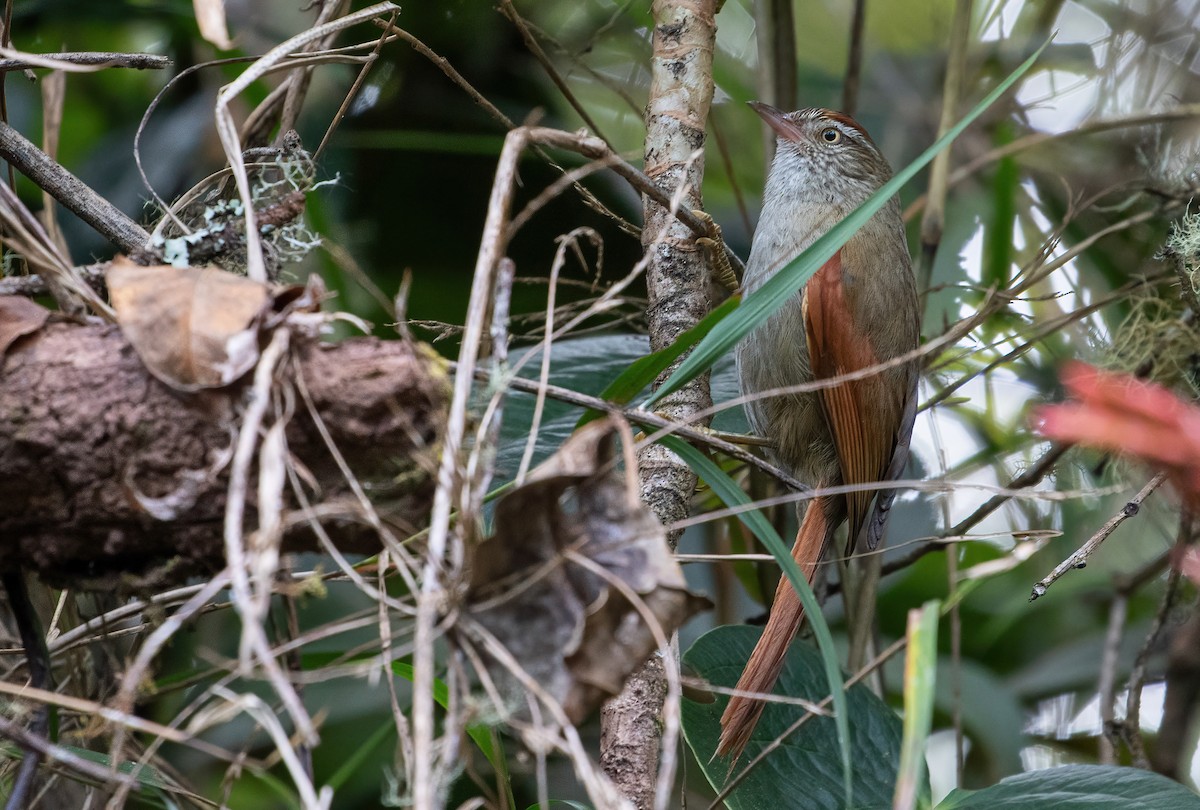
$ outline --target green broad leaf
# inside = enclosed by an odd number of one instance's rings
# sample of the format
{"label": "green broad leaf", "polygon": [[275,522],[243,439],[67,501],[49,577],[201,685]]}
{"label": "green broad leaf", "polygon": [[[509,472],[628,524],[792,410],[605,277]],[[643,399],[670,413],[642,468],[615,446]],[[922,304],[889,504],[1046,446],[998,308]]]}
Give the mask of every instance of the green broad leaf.
{"label": "green broad leaf", "polygon": [[937,806],[937,810],[1045,810],[1049,808],[1074,807],[1096,810],[1197,810],[1200,806],[1200,797],[1182,785],[1158,774],[1137,768],[1093,765],[1072,765],[1024,773],[1004,779],[996,785],[976,791],[955,790]]}
{"label": "green broad leaf", "polygon": [[[851,736],[846,693],[832,636],[813,592],[786,545],[760,510],[751,509],[739,513],[738,518],[767,548],[781,566],[784,575],[798,594],[818,643],[828,692],[832,699],[843,780],[845,806],[852,806],[853,788],[851,750]],[[747,506],[751,502],[741,488],[706,456],[690,445],[672,436],[667,436],[659,441],[682,458],[728,507]],[[715,746],[705,753],[695,751],[701,760],[711,759]],[[749,657],[751,646],[740,660],[739,673]],[[756,740],[762,728],[761,721],[755,735]],[[745,762],[751,758],[743,755]]]}
{"label": "green broad leaf", "polygon": [[[587,396],[599,396],[607,383],[649,352],[647,338],[641,335],[617,334],[566,339],[553,342],[550,354],[549,383]],[[532,393],[510,389],[506,396],[499,444],[496,457],[494,486],[511,481],[516,475],[532,428],[536,397]],[[532,462],[534,466],[549,457],[573,431],[586,409],[547,397],[536,437]],[[525,348],[511,352],[510,365],[533,353],[517,373],[521,379],[539,380],[542,350]]]}
{"label": "green broad leaf", "polygon": [[[852,803],[845,798],[838,730],[833,718],[815,716],[786,738],[783,743],[748,774],[725,801],[730,810],[759,810],[763,808],[787,808],[791,810],[835,810],[891,807],[901,744],[901,724],[894,711],[862,684],[846,689],[841,717],[848,719],[850,748],[854,758]],[[757,628],[742,625],[719,627],[699,638],[683,656],[684,664],[711,683],[732,688],[761,631]],[[729,698],[719,694],[714,702],[702,703],[684,698],[682,705],[683,732],[709,782],[718,789],[728,781],[728,761],[712,759],[720,732],[719,720]],[[818,702],[829,692],[824,656],[810,645],[797,641],[789,649],[776,693]],[[799,706],[769,703],[739,763],[748,763],[806,712]]]}
{"label": "green broad leaf", "polygon": [[903,736],[894,807],[901,810],[918,806],[929,807],[928,782],[925,777],[925,747],[931,728],[935,691],[939,612],[940,603],[932,599],[920,608],[909,613],[907,654],[905,663]]}
{"label": "green broad leaf", "polygon": [[[200,797],[170,783],[152,766],[124,760],[117,767],[118,772],[125,775],[132,775],[134,779],[143,790],[138,796],[142,799],[141,805],[162,807],[166,810],[175,810],[180,806],[171,794],[176,794],[193,799]],[[72,745],[62,745],[61,748],[81,759],[108,769],[112,768],[112,758],[107,754]],[[7,758],[20,759],[24,753],[15,746],[2,745],[0,749],[0,754]],[[0,785],[0,797],[6,786]]]}
{"label": "green broad leaf", "polygon": [[[961,694],[957,707],[961,715],[964,729],[973,738],[972,757],[980,757],[986,773],[994,774],[993,778],[998,778],[1000,774],[1013,773],[1021,769],[1020,752],[1029,743],[1024,731],[1024,709],[1006,682],[974,660],[964,657],[958,664],[956,674],[953,660],[945,656],[938,663],[938,677],[949,684],[957,677]],[[953,716],[956,700],[952,690],[943,689],[936,696],[936,709],[947,717]]]}
{"label": "green broad leaf", "polygon": [[[122,761],[117,768],[118,772],[128,775],[132,774],[134,778],[139,784],[150,787],[172,790],[172,785],[162,777],[158,771],[150,765],[144,764],[140,766],[132,761]],[[107,754],[71,745],[62,745],[63,749],[83,760],[108,768],[112,767],[112,758]]]}
{"label": "green broad leaf", "polygon": [[[645,335],[612,334],[559,340],[551,348],[549,383],[578,393],[602,397],[622,374],[651,354]],[[493,486],[503,485],[515,477],[531,431],[536,397],[531,393],[510,389],[506,397],[499,445],[495,462],[496,474]],[[532,462],[534,466],[550,456],[576,428],[587,409],[547,398],[535,442]],[[710,382],[714,401],[720,402],[739,396],[739,390],[732,358],[725,358],[714,367]],[[749,428],[741,407],[736,407],[718,414],[713,423],[714,429],[746,433]],[[541,356],[539,352],[520,369],[519,377],[536,381],[540,375]],[[531,349],[513,352],[509,362],[515,363]],[[630,396],[636,397],[645,387]]]}
{"label": "green broad leaf", "polygon": [[717,358],[730,351],[738,341],[761,324],[787,301],[877,212],[911,179],[955,139],[980,115],[1014,85],[1033,65],[1049,43],[1047,41],[956,124],[915,160],[898,173],[864,203],[782,268],[760,288],[745,298],[736,312],[721,321],[701,342],[668,379],[645,403],[645,408],[675,391],[713,365]]}
{"label": "green broad leaf", "polygon": [[[502,777],[508,797],[509,807],[516,807],[511,787],[511,780],[501,742],[491,727],[480,723],[468,724],[465,730],[467,734],[483,754],[497,774]],[[433,685],[433,698],[444,709],[448,708],[449,700],[449,691],[444,681],[435,677]],[[414,677],[414,667],[410,664],[400,661],[392,662],[393,673],[411,682]]]}
{"label": "green broad leaf", "polygon": [[[714,326],[736,308],[740,302],[740,296],[732,296],[690,329],[681,334],[669,347],[639,358],[629,365],[600,393],[600,397],[611,403],[625,406],[654,382],[657,377],[685,352],[711,331]],[[578,421],[577,428],[603,415],[599,411],[590,408]]]}

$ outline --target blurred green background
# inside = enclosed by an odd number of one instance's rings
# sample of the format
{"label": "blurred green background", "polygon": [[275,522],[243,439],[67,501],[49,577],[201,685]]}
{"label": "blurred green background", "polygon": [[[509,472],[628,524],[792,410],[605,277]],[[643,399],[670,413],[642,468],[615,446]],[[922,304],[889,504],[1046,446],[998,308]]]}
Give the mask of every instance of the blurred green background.
{"label": "blurred green background", "polygon": [[[1091,123],[1200,102],[1200,3],[1143,1],[975,2],[961,114],[1053,31],[1058,33],[1038,68],[953,147],[952,169],[1030,135],[1058,136],[978,167],[951,188],[923,323],[929,340],[1048,258],[1068,259],[941,355],[921,388],[923,400],[957,384],[952,398],[919,415],[910,475],[943,482],[942,490],[905,494],[891,526],[892,560],[957,523],[1048,449],[1028,428],[1028,405],[1057,397],[1057,368],[1071,357],[1133,371],[1154,357],[1153,374],[1189,393],[1197,390],[1195,346],[1189,323],[1157,253],[1198,183],[1196,119],[1079,133]],[[1039,486],[1062,499],[1015,498],[952,547],[958,570],[996,563],[961,606],[961,661],[952,662],[947,626],[930,760],[936,799],[955,783],[951,715],[958,704],[967,743],[964,783],[971,787],[1047,764],[1096,761],[1101,728],[1094,697],[1115,579],[1164,556],[1177,531],[1178,509],[1164,491],[1093,558],[1030,605],[1029,588],[1114,513],[1150,476],[1145,470],[1072,451]],[[415,333],[451,356],[457,348],[452,326],[462,321],[503,128],[425,57],[398,41],[386,47],[318,165],[318,180],[338,180],[309,195],[307,217],[329,246],[346,252],[389,300],[411,271],[407,313]],[[59,161],[135,218],[154,218],[132,159],[133,133],[148,104],[172,73],[219,56],[263,53],[313,20],[295,0],[244,0],[227,4],[235,51],[219,54],[199,37],[190,2],[18,2],[13,5],[12,42],[18,50],[152,51],[174,59],[170,72],[111,70],[68,76]],[[571,92],[616,151],[640,163],[650,47],[648,3],[524,0],[516,6]],[[856,113],[894,166],[903,166],[936,138],[955,2],[948,0],[867,0],[861,86]],[[763,181],[765,146],[761,123],[743,102],[763,97],[762,9],[752,0],[727,0],[717,18],[716,89],[706,156],[704,200],[736,254],[746,257]],[[585,124],[504,15],[484,0],[406,3],[396,23],[430,46],[509,119],[574,130]],[[555,238],[585,224],[604,239],[602,266],[591,246],[565,264],[559,304],[584,302],[627,273],[642,254],[637,240],[566,192],[537,214],[511,244],[518,275],[514,330],[524,338],[540,337]],[[372,807],[396,791],[385,776],[396,747],[386,687],[370,677],[343,677],[305,690],[310,707],[329,709],[314,761],[317,784],[337,780],[335,807]],[[167,93],[146,129],[141,156],[156,191],[169,201],[224,164],[211,112],[215,93],[242,69],[230,64],[198,71]],[[853,2],[795,0],[797,105],[841,107]],[[583,335],[555,350],[553,381],[594,394],[644,348],[626,335],[641,334],[644,289],[634,285],[621,307],[590,323],[604,338]],[[159,692],[143,708],[166,722],[235,654],[227,610],[203,620],[176,640],[158,668]],[[904,634],[906,611],[948,591],[947,554],[938,551],[886,579],[880,601],[879,647]],[[316,250],[293,274],[322,273],[340,308],[371,320],[379,335],[395,335],[386,309],[330,250]],[[304,144],[314,150],[355,78],[352,67],[319,67],[298,127]],[[762,611],[725,569],[696,563],[687,572],[718,601],[718,618],[736,622]],[[1160,570],[1130,600],[1118,672],[1127,673],[1163,594]],[[372,608],[353,587],[335,582],[323,598],[301,598],[300,626],[311,629]],[[277,768],[236,779],[230,807],[290,807],[295,800]],[[36,142],[41,136],[39,85],[9,72],[4,85],[8,121]],[[185,750],[167,749],[165,759],[202,796],[219,797],[226,766]],[[315,669],[332,654],[378,648],[378,631],[368,622],[304,650]],[[612,174],[598,173],[583,183],[620,216],[640,223],[639,197]],[[64,210],[59,216],[75,263],[108,258],[112,248]],[[689,531],[682,552],[739,549],[741,530],[724,523]],[[513,397],[499,477],[513,473],[512,451],[528,432],[528,398]],[[529,153],[522,161],[518,208],[560,175]],[[1161,650],[1155,648],[1143,703],[1142,728],[1153,733],[1161,700]],[[266,745],[247,722],[223,725],[211,739],[229,747]],[[518,802],[532,803],[532,760],[511,756]],[[557,764],[553,798],[581,798],[566,766]],[[1039,529],[1059,533],[1033,554],[1024,534]],[[925,172],[901,194],[906,208],[925,194]],[[488,765],[467,745],[463,760],[488,783]],[[1196,594],[1186,585],[1168,625],[1190,610]],[[481,792],[465,774],[454,793],[462,801]],[[709,614],[685,629],[683,645],[713,623]],[[569,426],[579,413],[563,406],[546,417]],[[19,178],[20,194],[35,211],[41,195]],[[894,669],[884,679],[894,703],[901,676]],[[563,433],[546,432],[538,450],[549,453]],[[362,25],[341,41],[366,41],[374,32]],[[910,219],[911,244],[917,253],[920,212]],[[710,796],[693,767],[688,789]],[[837,631],[841,604],[833,598],[827,611]],[[554,155],[566,167],[581,164],[575,155]],[[247,95],[251,103],[266,96],[266,83]],[[731,397],[729,368],[717,377]],[[756,590],[753,570],[738,572]]]}

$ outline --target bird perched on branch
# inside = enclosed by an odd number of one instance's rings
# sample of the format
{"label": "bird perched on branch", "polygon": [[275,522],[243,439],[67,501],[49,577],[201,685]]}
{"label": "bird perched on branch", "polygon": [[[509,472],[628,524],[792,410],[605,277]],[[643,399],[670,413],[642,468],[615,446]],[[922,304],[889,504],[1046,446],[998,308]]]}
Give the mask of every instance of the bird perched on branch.
{"label": "bird perched on branch", "polygon": [[[737,365],[742,391],[746,395],[817,381],[833,380],[878,366],[879,370],[811,391],[752,399],[746,407],[754,431],[773,441],[775,461],[815,489],[893,480],[904,471],[915,413],[918,366],[916,359],[888,363],[914,350],[919,344],[919,305],[898,199],[892,198],[795,295],[737,347]],[[776,153],[767,181],[762,209],[743,283],[748,295],[872,195],[892,176],[891,168],[863,127],[847,115],[818,108],[786,113],[756,101],[750,104],[778,136]],[[839,525],[849,520],[848,552],[861,543],[874,550],[882,538],[895,491],[866,488],[841,495],[821,495],[801,505],[801,521],[792,556],[810,582]],[[787,649],[803,621],[803,607],[786,577],[780,581],[767,624],[736,687],[741,691],[769,693],[780,675]],[[722,716],[718,755],[738,757],[748,742],[765,704],[752,698],[733,697]]]}

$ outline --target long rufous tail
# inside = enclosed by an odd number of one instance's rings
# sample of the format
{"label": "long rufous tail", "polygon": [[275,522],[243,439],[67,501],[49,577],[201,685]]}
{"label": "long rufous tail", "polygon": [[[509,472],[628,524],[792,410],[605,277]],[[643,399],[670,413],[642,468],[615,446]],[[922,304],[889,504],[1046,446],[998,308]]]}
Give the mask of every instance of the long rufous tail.
{"label": "long rufous tail", "polygon": [[[781,672],[788,647],[799,629],[804,613],[800,600],[789,580],[784,577],[780,580],[767,624],[748,661],[736,687],[739,691],[770,694]],[[810,583],[823,550],[837,525],[828,521],[825,498],[817,498],[811,502],[805,513],[792,550],[793,557]],[[721,732],[716,756],[731,756],[735,762],[747,744],[765,706],[764,701],[749,697],[735,696],[730,701],[721,718]]]}

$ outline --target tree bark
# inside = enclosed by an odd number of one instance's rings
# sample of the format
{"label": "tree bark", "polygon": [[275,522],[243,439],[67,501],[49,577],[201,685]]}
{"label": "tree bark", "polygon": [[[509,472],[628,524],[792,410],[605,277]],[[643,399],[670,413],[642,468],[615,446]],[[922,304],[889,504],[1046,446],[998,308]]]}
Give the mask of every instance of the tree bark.
{"label": "tree bark", "polygon": [[[107,588],[146,574],[156,584],[224,566],[221,526],[228,480],[217,461],[232,444],[241,389],[239,385],[183,396],[150,376],[117,327],[51,323],[14,343],[0,360],[0,479],[10,483],[0,498],[0,568],[24,567],[55,583]],[[299,340],[285,373],[302,379],[333,441],[358,477],[391,484],[380,495],[379,511],[400,532],[408,533],[426,522],[432,488],[430,471],[443,427],[449,388],[439,363],[413,343],[362,338],[331,344]],[[378,534],[356,518],[358,505],[344,496],[347,490],[336,464],[299,397],[287,433],[289,453],[311,477],[304,486],[336,543],[346,551],[376,551]],[[317,546],[299,513],[286,546],[299,550]]]}
{"label": "tree bark", "polygon": [[[682,209],[702,209],[705,131],[713,92],[712,59],[715,42],[715,1],[655,0],[651,86],[646,116],[645,172],[664,191],[679,198]],[[706,254],[693,240],[695,236],[663,207],[643,197],[644,213],[643,245],[651,257],[647,271],[648,315],[651,350],[662,349],[705,316],[710,308],[710,276]],[[662,730],[661,714],[666,693],[662,667],[676,664],[653,659],[629,679],[622,694],[607,703],[602,712],[602,766],[624,795],[640,809],[654,806]],[[697,478],[686,464],[660,446],[650,446],[639,458],[642,497],[665,526],[686,517]],[[707,374],[665,400],[660,410],[673,420],[684,421],[712,405]],[[668,539],[674,548],[680,533],[673,533]]]}

